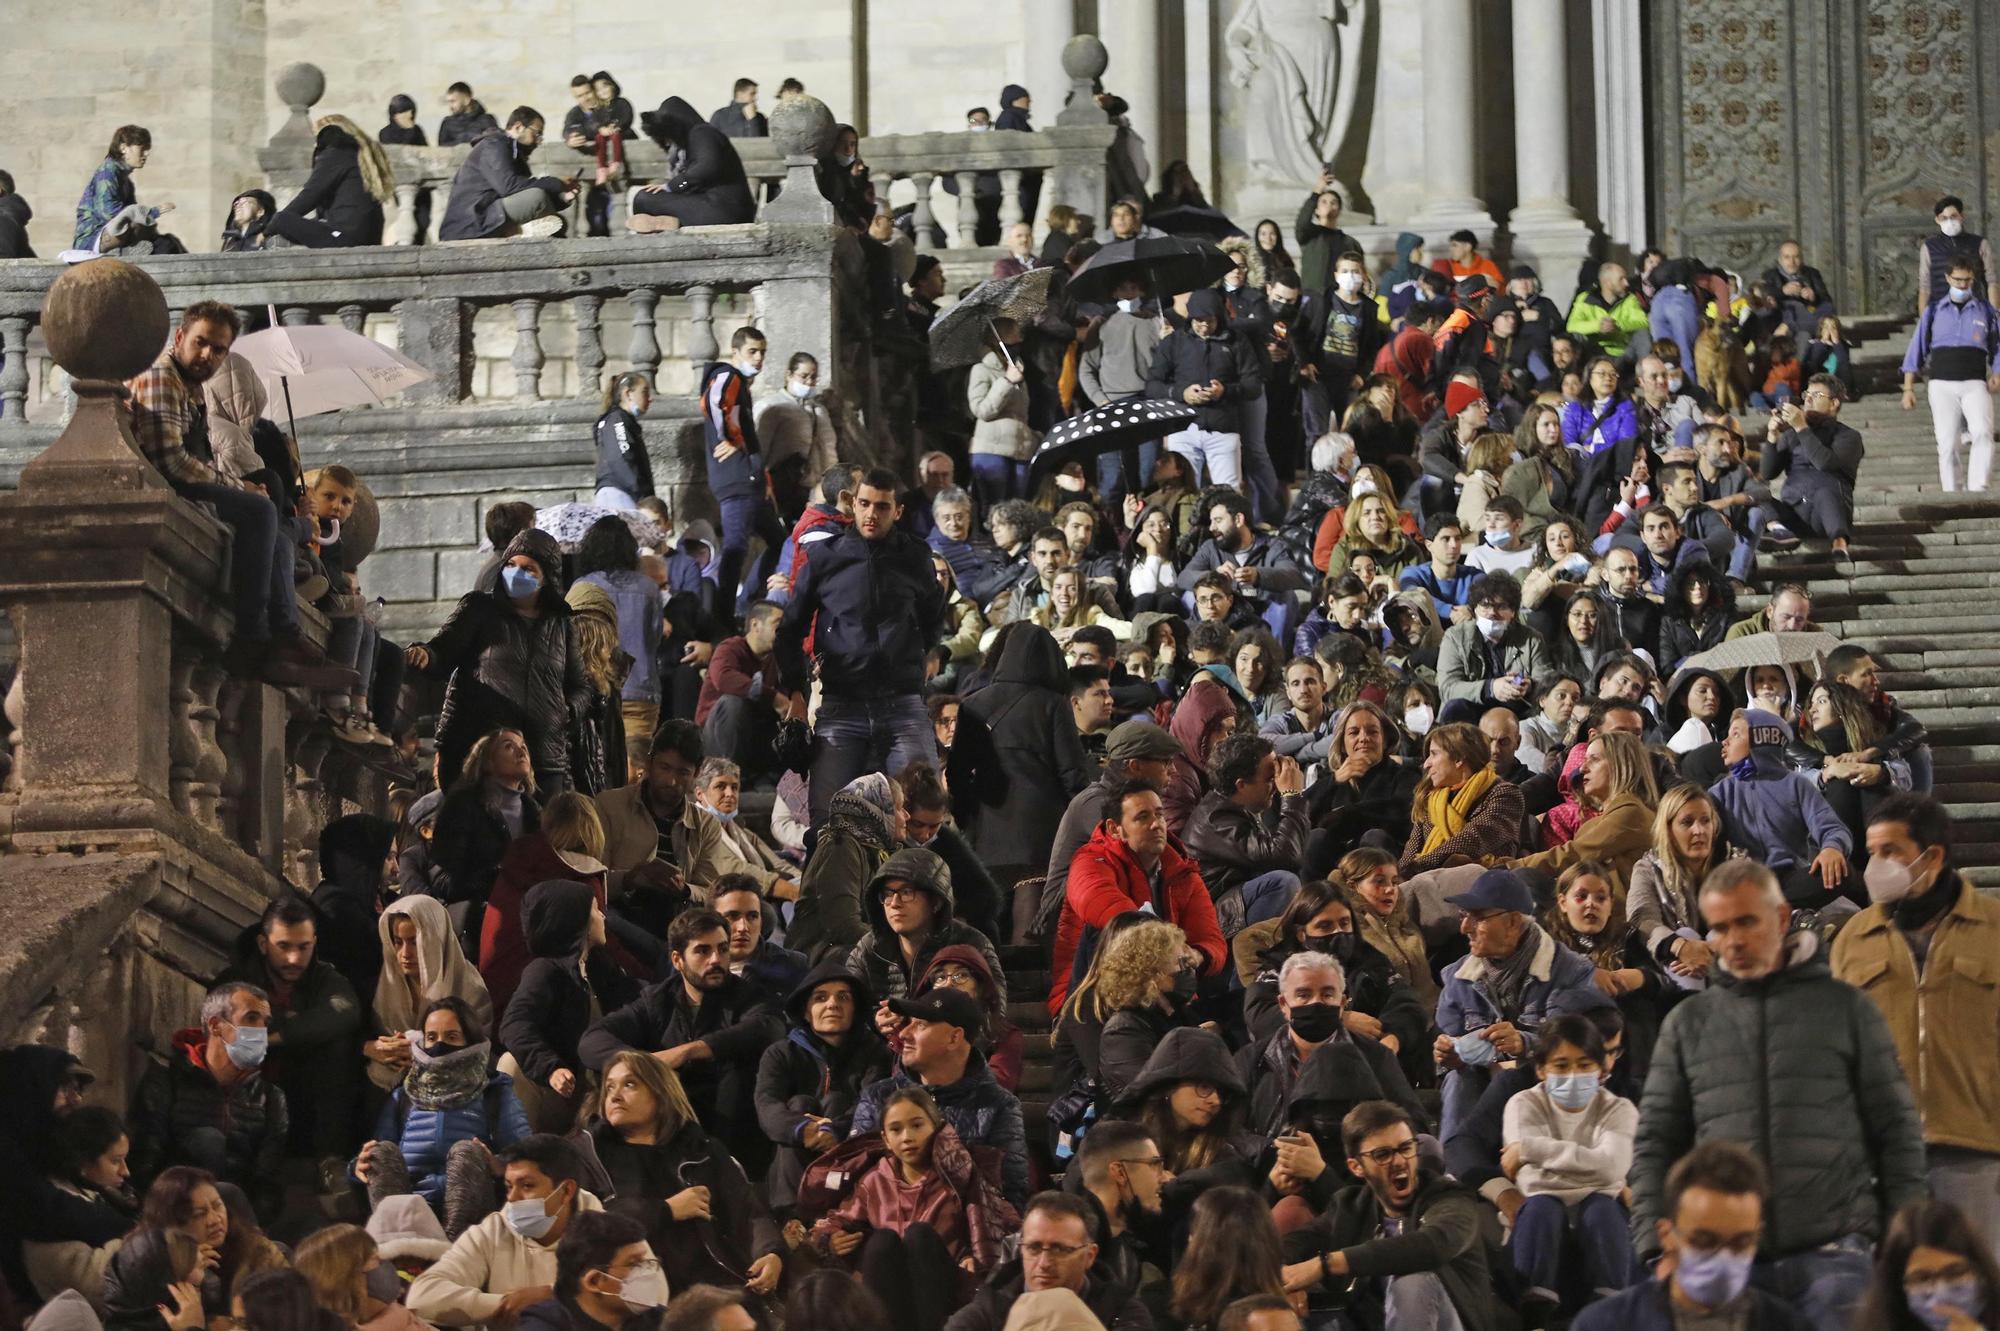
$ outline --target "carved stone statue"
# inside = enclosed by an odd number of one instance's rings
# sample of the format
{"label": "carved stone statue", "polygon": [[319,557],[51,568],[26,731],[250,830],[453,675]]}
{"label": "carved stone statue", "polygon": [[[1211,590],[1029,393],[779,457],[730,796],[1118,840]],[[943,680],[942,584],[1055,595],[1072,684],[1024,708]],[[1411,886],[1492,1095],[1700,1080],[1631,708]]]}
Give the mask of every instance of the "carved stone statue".
{"label": "carved stone statue", "polygon": [[1342,146],[1352,119],[1359,75],[1359,46],[1369,0],[1243,0],[1223,33],[1232,82],[1248,91],[1244,114],[1247,156],[1252,172],[1266,181],[1310,188]]}

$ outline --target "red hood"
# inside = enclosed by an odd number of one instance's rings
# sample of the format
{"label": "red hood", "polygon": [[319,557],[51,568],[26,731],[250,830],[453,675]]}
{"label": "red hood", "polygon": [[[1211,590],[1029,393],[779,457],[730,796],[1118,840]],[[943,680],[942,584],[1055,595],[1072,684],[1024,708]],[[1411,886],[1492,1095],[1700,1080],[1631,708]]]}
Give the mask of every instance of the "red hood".
{"label": "red hood", "polygon": [[807,507],[795,525],[791,534],[795,546],[801,536],[821,526],[852,526],[852,518],[835,510],[829,510],[816,503]]}
{"label": "red hood", "polygon": [[171,1040],[173,1049],[195,1067],[208,1072],[206,1060],[207,1033],[202,1027],[177,1030]]}
{"label": "red hood", "polygon": [[1234,713],[1237,704],[1228,689],[1212,678],[1197,678],[1175,708],[1168,732],[1181,743],[1187,759],[1198,768],[1205,771],[1209,755],[1206,739],[1210,729],[1220,717]]}

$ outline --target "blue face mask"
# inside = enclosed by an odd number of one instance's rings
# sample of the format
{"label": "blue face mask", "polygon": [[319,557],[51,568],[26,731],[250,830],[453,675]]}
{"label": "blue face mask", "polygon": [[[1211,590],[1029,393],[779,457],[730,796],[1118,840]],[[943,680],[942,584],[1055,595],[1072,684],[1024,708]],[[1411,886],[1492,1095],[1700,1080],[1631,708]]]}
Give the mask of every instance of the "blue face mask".
{"label": "blue face mask", "polygon": [[1511,543],[1513,536],[1512,532],[1506,529],[1485,531],[1483,538],[1486,544],[1493,547],[1503,547]]}
{"label": "blue face mask", "polygon": [[1683,1245],[1676,1254],[1675,1279],[1686,1296],[1694,1302],[1708,1308],[1715,1308],[1736,1298],[1747,1286],[1755,1253],[1738,1256],[1725,1249],[1707,1252]]}
{"label": "blue face mask", "polygon": [[1933,1331],[1944,1331],[1954,1316],[1959,1315],[1976,1323],[1984,1314],[1985,1299],[1977,1277],[1969,1275],[1953,1280],[1940,1282],[1924,1287],[1906,1289],[1906,1300],[1911,1312]]}
{"label": "blue face mask", "polygon": [[1469,1032],[1454,1038],[1454,1049],[1461,1061],[1470,1067],[1481,1067],[1493,1063],[1497,1054],[1497,1049],[1478,1032]]}
{"label": "blue face mask", "polygon": [[1947,292],[1948,298],[1954,303],[1962,304],[1968,301],[1973,294],[1971,288],[1964,288],[1950,287]]}
{"label": "blue face mask", "polygon": [[545,1236],[554,1225],[557,1217],[548,1213],[545,1198],[531,1198],[507,1203],[503,1211],[504,1221],[510,1230],[524,1239],[536,1240]]}
{"label": "blue face mask", "polygon": [[541,580],[533,570],[513,565],[509,565],[502,570],[502,582],[510,597],[517,600],[531,599],[540,590]]}
{"label": "blue face mask", "polygon": [[1581,1072],[1570,1074],[1552,1074],[1546,1080],[1545,1085],[1552,1099],[1565,1110],[1577,1111],[1586,1108],[1597,1095],[1601,1082],[1600,1074],[1593,1072]]}
{"label": "blue face mask", "polygon": [[268,1049],[269,1030],[261,1027],[235,1026],[232,1038],[225,1043],[225,1051],[231,1063],[240,1070],[249,1071],[258,1068],[265,1060]]}

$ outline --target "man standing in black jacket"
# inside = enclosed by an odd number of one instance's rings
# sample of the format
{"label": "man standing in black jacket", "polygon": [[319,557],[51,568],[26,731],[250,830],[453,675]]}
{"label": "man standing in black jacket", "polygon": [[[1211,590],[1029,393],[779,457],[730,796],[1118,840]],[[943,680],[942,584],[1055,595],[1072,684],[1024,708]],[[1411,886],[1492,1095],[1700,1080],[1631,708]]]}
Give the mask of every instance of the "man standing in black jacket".
{"label": "man standing in black jacket", "polygon": [[579,1043],[579,1057],[594,1072],[625,1048],[642,1050],[676,1071],[703,1128],[723,1142],[750,1175],[759,1176],[769,1163],[771,1145],[758,1128],[753,1097],[757,1068],[765,1048],[785,1038],[784,1020],[758,987],[731,972],[728,923],[711,909],[693,908],[678,915],[668,930],[669,953],[676,973],[649,987],[639,998],[591,1025]]}
{"label": "man standing in black jacket", "polygon": [[475,97],[471,86],[461,81],[452,83],[444,96],[448,113],[440,123],[437,140],[438,146],[445,147],[474,142],[488,131],[499,128],[496,120]]}
{"label": "man standing in black jacket", "polygon": [[811,677],[803,644],[810,633],[823,695],[815,726],[819,744],[810,779],[813,826],[823,823],[829,801],[850,781],[866,772],[900,771],[911,762],[935,762],[936,742],[921,696],[930,647],[940,639],[945,599],[932,570],[929,547],[898,527],[900,481],[893,471],[879,467],[864,472],[854,496],[854,524],[836,537],[810,546],[780,626],[776,648],[786,691],[805,694]]}
{"label": "man standing in black jacket", "polygon": [[1262,394],[1265,357],[1261,347],[1228,324],[1225,299],[1219,290],[1205,287],[1190,294],[1187,307],[1188,328],[1171,333],[1156,346],[1146,382],[1146,397],[1183,403],[1196,408],[1196,423],[1166,439],[1167,448],[1182,455],[1207,484],[1242,488],[1242,431],[1245,402]]}

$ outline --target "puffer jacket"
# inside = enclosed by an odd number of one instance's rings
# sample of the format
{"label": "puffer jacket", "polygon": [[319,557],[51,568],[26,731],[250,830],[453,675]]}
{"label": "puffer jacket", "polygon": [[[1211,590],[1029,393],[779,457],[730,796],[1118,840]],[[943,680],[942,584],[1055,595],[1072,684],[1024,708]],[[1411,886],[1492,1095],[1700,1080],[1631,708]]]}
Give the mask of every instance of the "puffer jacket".
{"label": "puffer jacket", "polygon": [[1079,735],[1069,701],[1069,679],[1063,651],[1048,630],[1032,625],[1016,626],[1004,648],[991,685],[966,698],[963,711],[983,724],[990,734],[999,772],[952,773],[957,784],[968,781],[981,797],[972,838],[975,851],[990,866],[1033,862],[1036,851],[1051,844],[1068,803],[1095,775]]}
{"label": "puffer jacket", "polygon": [[[747,1280],[749,1264],[766,1255],[783,1252],[785,1245],[759,1191],[750,1186],[745,1172],[721,1142],[694,1122],[685,1123],[668,1140],[652,1145],[632,1145],[601,1120],[593,1118],[572,1141],[593,1151],[614,1185],[614,1197],[604,1205],[608,1212],[628,1215],[646,1227],[648,1242],[665,1269],[671,1291],[706,1283],[740,1288]],[[710,1218],[676,1221],[664,1200],[696,1185],[709,1189]]]}
{"label": "puffer jacket", "polygon": [[546,797],[568,787],[568,731],[571,709],[584,710],[593,695],[570,625],[571,612],[561,593],[562,556],[551,536],[531,528],[517,535],[503,554],[503,563],[520,554],[534,558],[543,571],[538,618],[517,614],[504,591],[467,593],[426,648],[430,660],[422,673],[448,681],[436,731],[442,765],[441,785],[455,782],[471,744],[490,731],[503,726],[520,729],[526,739],[540,789]]}
{"label": "puffer jacket", "polygon": [[[941,857],[924,847],[905,847],[887,857],[863,891],[862,904],[871,928],[848,953],[847,969],[864,979],[877,1002],[910,994],[938,951],[947,946],[969,946],[980,954],[1005,1004],[1004,971],[992,942],[980,930],[955,919],[951,874]],[[905,965],[899,938],[889,926],[881,898],[881,890],[890,879],[899,879],[921,888],[931,899],[933,915],[930,929],[921,946],[914,965]]]}
{"label": "puffer jacket", "polygon": [[1029,394],[1026,382],[1012,383],[1005,376],[1005,364],[998,352],[989,351],[968,373],[967,402],[975,421],[970,446],[970,453],[995,455],[1015,461],[1026,461],[1033,455],[1041,437],[1028,423]]}
{"label": "puffer jacket", "polygon": [[527,895],[521,918],[527,944],[532,955],[507,1003],[499,1029],[500,1045],[513,1055],[527,1077],[544,1087],[559,1068],[582,1076],[585,1069],[577,1047],[589,1023],[593,998],[601,1011],[615,1011],[637,997],[641,986],[616,963],[607,947],[593,947],[584,955],[583,944],[594,894],[592,887],[580,882],[555,880],[537,884]]}
{"label": "puffer jacket", "polygon": [[1241,922],[1240,887],[1249,879],[1274,870],[1297,870],[1311,826],[1310,811],[1303,792],[1276,796],[1277,818],[1274,827],[1262,813],[1236,805],[1226,792],[1213,788],[1198,803],[1182,829],[1187,850],[1199,864],[1203,880],[1221,908],[1226,897],[1235,900],[1238,928]]}
{"label": "puffer jacket", "polygon": [[324,125],[317,134],[310,177],[279,216],[302,219],[314,213],[338,234],[341,246],[373,246],[382,243],[384,220],[383,205],[366,190],[360,163],[360,146],[350,134],[336,125]]}
{"label": "puffer jacket", "polygon": [[1662,1214],[1669,1167],[1699,1142],[1718,1139],[1747,1144],[1771,1171],[1771,1194],[1765,1204],[1762,1256],[1775,1260],[1847,1237],[1879,1238],[1895,1210],[1928,1194],[1923,1129],[1888,1025],[1868,995],[1833,978],[1813,932],[1790,935],[1779,970],[1747,982],[1719,973],[1714,984],[1678,1004],[1664,1022],[1642,1098],[1630,1185],[1633,1246],[1645,1260],[1660,1251],[1654,1223]]}
{"label": "puffer jacket", "polygon": [[372,1139],[399,1144],[414,1191],[441,1212],[444,1203],[448,1155],[459,1141],[479,1139],[495,1154],[534,1131],[513,1089],[513,1078],[492,1068],[493,1050],[485,1041],[444,1053],[426,1066],[414,1063],[381,1111]]}
{"label": "puffer jacket", "polygon": [[867,1087],[856,1106],[851,1126],[851,1138],[879,1133],[884,1102],[890,1093],[905,1086],[923,1084],[935,1100],[944,1119],[969,1147],[990,1147],[999,1152],[1002,1189],[1009,1201],[1018,1207],[1027,1200],[1029,1183],[1027,1145],[1021,1105],[1014,1095],[998,1085],[981,1054],[974,1050],[960,1079],[947,1085],[924,1084],[903,1069]]}
{"label": "puffer jacket", "polygon": [[[876,1132],[854,1138],[826,1154],[808,1170],[801,1191],[801,1212],[814,1218],[811,1240],[823,1258],[831,1258],[829,1242],[836,1233],[857,1229],[882,1229],[900,1234],[912,1223],[925,1222],[938,1232],[955,1262],[970,1256],[976,1275],[992,1271],[1002,1261],[1008,1237],[1018,1231],[1021,1217],[1001,1192],[1001,1155],[994,1148],[966,1145],[948,1121],[932,1139],[932,1169],[913,1199],[901,1177],[900,1164]],[[820,1204],[826,1193],[841,1194],[831,1206]]]}
{"label": "puffer jacket", "polygon": [[207,1035],[199,1026],[175,1032],[166,1062],[150,1067],[140,1083],[127,1120],[131,1149],[128,1161],[135,1187],[148,1186],[166,1166],[194,1161],[186,1139],[204,1128],[222,1132],[225,1156],[218,1177],[241,1186],[266,1221],[277,1215],[283,1187],[281,1171],[290,1119],[284,1092],[255,1071],[225,1090],[216,1080],[206,1064]]}
{"label": "puffer jacket", "polygon": [[[891,1074],[893,1057],[873,1024],[874,998],[863,981],[837,959],[828,959],[808,973],[786,1000],[786,1013],[791,1025],[783,1041],[767,1047],[760,1061],[754,1093],[757,1119],[766,1136],[779,1147],[767,1182],[772,1205],[790,1209],[805,1168],[817,1154],[799,1145],[807,1114],[829,1119],[834,1137],[846,1137],[856,1105],[865,1087]],[[854,1024],[838,1045],[831,1045],[812,1031],[806,1009],[813,990],[829,982],[847,982],[854,995]]]}

